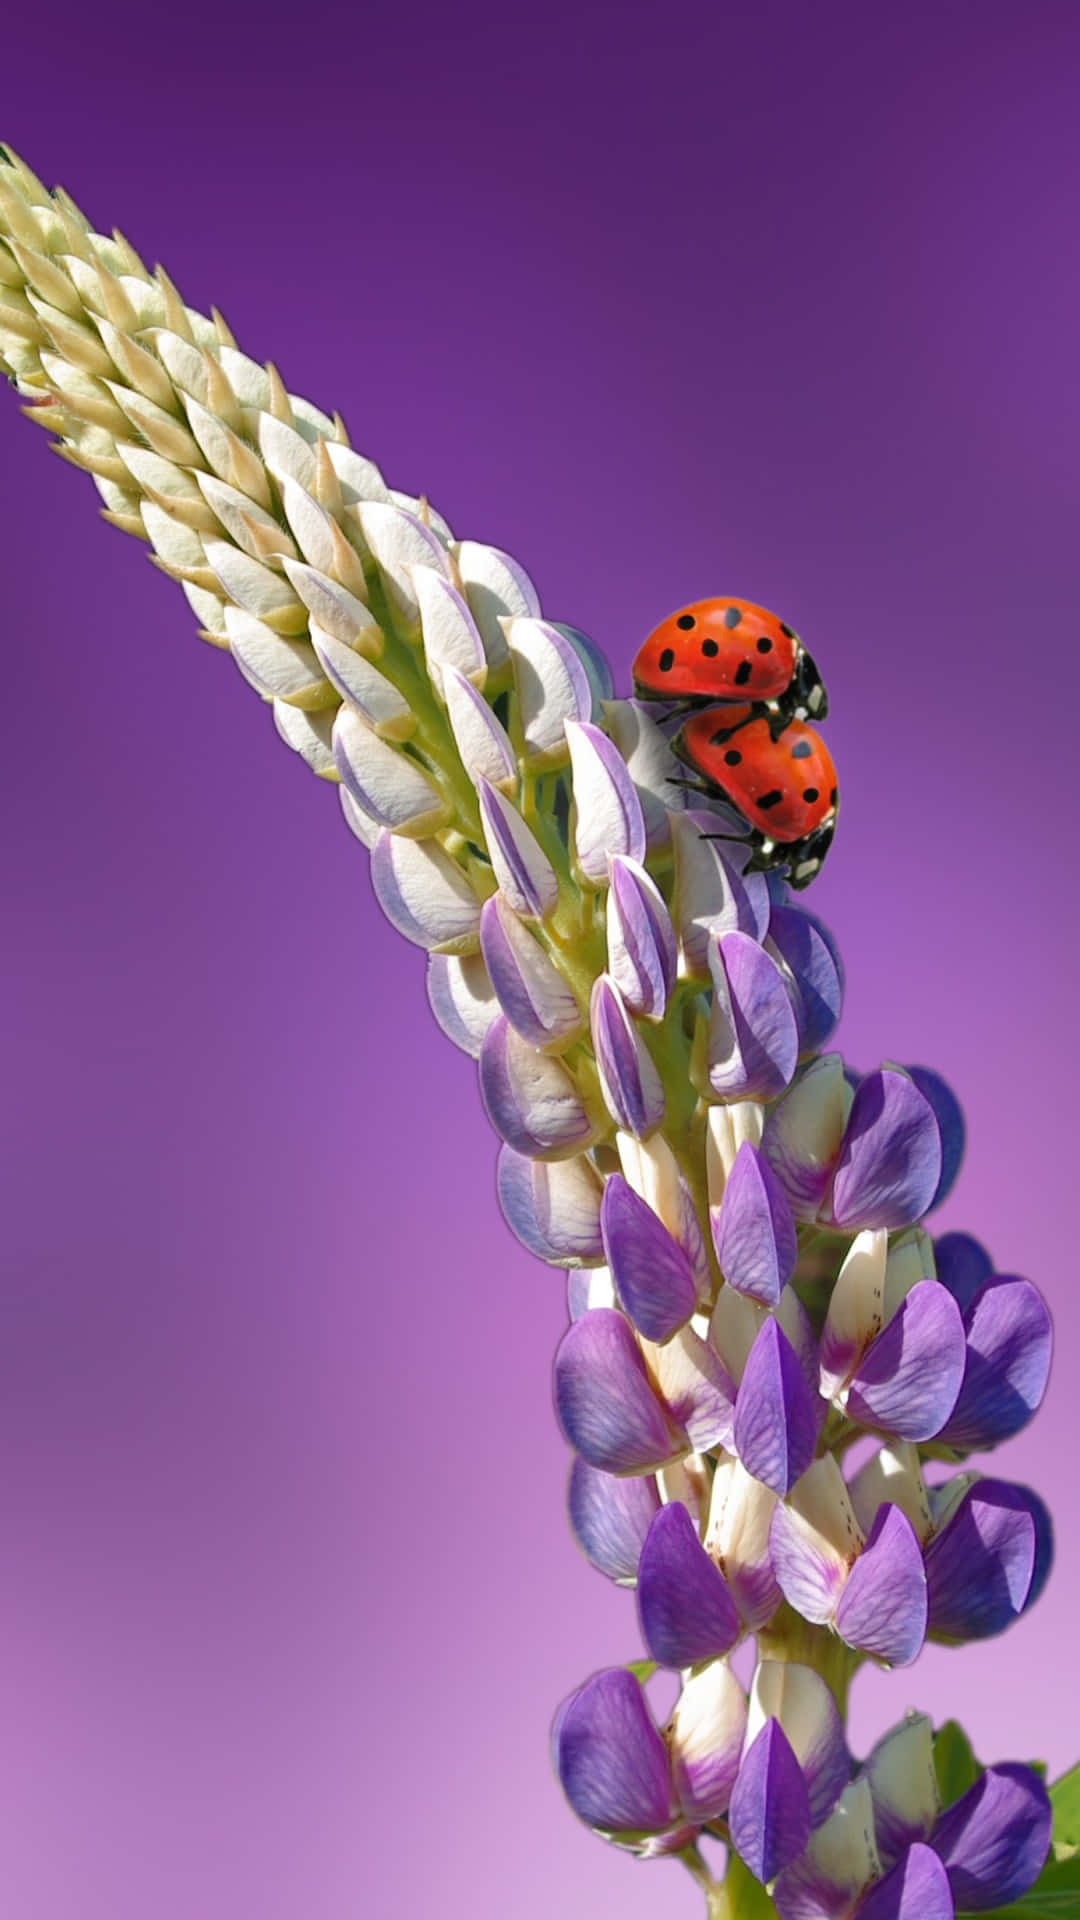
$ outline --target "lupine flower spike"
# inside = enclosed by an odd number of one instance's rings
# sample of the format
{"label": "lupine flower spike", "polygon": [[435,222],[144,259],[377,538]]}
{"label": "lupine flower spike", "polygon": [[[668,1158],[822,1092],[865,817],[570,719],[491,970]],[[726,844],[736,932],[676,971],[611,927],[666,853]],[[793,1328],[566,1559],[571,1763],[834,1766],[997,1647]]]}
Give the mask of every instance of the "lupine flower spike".
{"label": "lupine flower spike", "polygon": [[[837,798],[806,786],[783,841],[780,800],[747,785],[747,741],[780,782],[828,757],[803,724],[827,713],[820,676],[792,629],[750,602],[720,597],[671,616],[638,666],[638,699],[616,699],[608,667],[584,634],[547,616],[522,565],[482,540],[458,539],[424,498],[395,491],[331,418],[237,348],[222,321],[188,308],[170,280],[0,149],[0,365],[64,459],[90,474],[109,522],[134,535],[186,595],[203,639],[232,658],[290,750],[337,794],[347,827],[370,855],[374,894],[391,924],[428,954],[428,1001],[441,1030],[477,1064],[480,1097],[498,1140],[497,1195],[509,1228],[534,1256],[566,1274],[569,1322],[554,1359],[555,1412],[571,1453],[568,1512],[575,1541],[599,1573],[632,1591],[645,1660],[600,1671],[571,1693],[554,1720],[553,1762],[571,1808],[595,1831],[642,1856],[677,1855],[704,1885],[716,1920],[940,1920],[1013,1902],[1038,1880],[1060,1913],[1067,1846],[1051,1823],[1076,1786],[1048,1793],[1037,1770],[1008,1763],[979,1768],[959,1731],[912,1710],[859,1759],[844,1733],[848,1687],[862,1665],[908,1668],[928,1639],[953,1646],[1001,1632],[1036,1602],[1051,1568],[1052,1526],[1038,1493],[966,1464],[1019,1432],[1041,1404],[1050,1361],[1050,1317],[1031,1281],[999,1273],[976,1240],[926,1225],[957,1177],[964,1129],[956,1099],[928,1067],[890,1062],[856,1073],[834,1048],[844,975],[833,934],[788,891],[808,884],[831,836]],[[683,705],[714,701],[710,753],[741,776],[687,788],[663,681],[696,620],[705,621],[709,673],[679,657]],[[648,1686],[654,1666],[678,1676],[675,1703],[659,1726]],[[697,1844],[704,1834],[727,1843],[727,1877],[714,1883]],[[731,1657],[756,1638],[750,1680],[744,1687]]]}

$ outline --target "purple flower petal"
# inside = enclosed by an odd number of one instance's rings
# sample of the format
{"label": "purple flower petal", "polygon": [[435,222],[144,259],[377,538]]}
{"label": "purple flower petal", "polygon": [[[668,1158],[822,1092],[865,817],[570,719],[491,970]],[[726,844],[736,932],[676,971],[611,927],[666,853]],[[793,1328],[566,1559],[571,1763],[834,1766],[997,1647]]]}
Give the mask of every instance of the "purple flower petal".
{"label": "purple flower petal", "polygon": [[458,956],[436,952],[429,955],[426,980],[428,1002],[439,1027],[451,1042],[470,1057],[478,1059],[486,1032],[500,1012],[481,956],[477,953]]}
{"label": "purple flower petal", "polygon": [[590,1004],[590,1023],[602,1094],[609,1113],[622,1130],[643,1138],[660,1124],[664,1113],[664,1092],[659,1073],[612,980],[601,974],[594,983]]}
{"label": "purple flower petal", "polygon": [[735,1399],[734,1385],[718,1354],[688,1325],[680,1329],[666,1344],[649,1348],[649,1365],[659,1391],[673,1418],[685,1429],[693,1449],[706,1452],[719,1445],[730,1451]]}
{"label": "purple flower petal", "polygon": [[723,1816],[727,1811],[732,1789],[738,1772],[746,1722],[746,1699],[743,1690],[725,1661],[716,1660],[686,1679],[666,1730],[676,1794],[685,1817],[700,1824]]}
{"label": "purple flower petal", "polygon": [[853,1566],[836,1610],[836,1629],[848,1644],[891,1666],[909,1665],[922,1649],[927,1627],[927,1581],[920,1544],[913,1528],[898,1506],[886,1505],[880,1508],[865,1547]]}
{"label": "purple flower petal", "polygon": [[518,1152],[535,1157],[564,1157],[590,1143],[594,1129],[573,1081],[561,1062],[534,1049],[518,1034],[502,1014],[492,1024],[484,1038],[479,1063],[481,1097],[490,1122],[502,1139]]}
{"label": "purple flower petal", "polygon": [[740,1382],[736,1403],[734,1431],[735,1451],[749,1472],[780,1496],[784,1496],[813,1460],[819,1426],[815,1401],[793,1349],[774,1318],[766,1318],[753,1344]]}
{"label": "purple flower petal", "polygon": [[942,1166],[939,1181],[927,1211],[933,1210],[947,1197],[956,1181],[964,1155],[966,1143],[966,1127],[962,1108],[954,1093],[942,1077],[933,1070],[922,1066],[908,1066],[907,1071],[911,1079],[930,1104],[937,1120],[942,1149]]}
{"label": "purple flower petal", "polygon": [[967,1336],[967,1357],[960,1394],[950,1418],[937,1437],[950,1446],[971,1450],[992,1448],[1021,1430],[1041,1403],[1048,1378],[1052,1346],[1052,1327],[1049,1312],[1038,1290],[1027,1280],[1001,1276],[989,1279],[979,1289],[963,1317]]}
{"label": "purple flower petal", "polygon": [[372,887],[381,909],[394,928],[416,946],[446,952],[466,953],[477,948],[480,925],[480,905],[462,869],[431,839],[416,841],[383,829],[372,847],[371,872]]}
{"label": "purple flower petal", "polygon": [[535,1049],[566,1041],[583,1026],[582,1014],[574,994],[561,972],[501,894],[497,893],[486,901],[481,913],[480,936],[485,965],[500,1006],[517,1032]]}
{"label": "purple flower petal", "polygon": [[634,700],[608,700],[602,706],[604,724],[626,762],[641,804],[646,827],[648,849],[652,851],[668,846],[671,838],[670,812],[680,811],[685,805],[686,789],[670,783],[683,772],[664,735],[641,703]]}
{"label": "purple flower petal", "polygon": [[800,908],[774,905],[770,917],[768,935],[788,970],[798,1031],[800,1055],[820,1052],[834,1033],[842,1010],[844,978],[839,954],[831,935],[815,916]]}
{"label": "purple flower petal", "polygon": [[780,1920],[850,1920],[860,1891],[881,1871],[873,1836],[873,1812],[869,1786],[864,1776],[858,1775],[844,1790],[833,1813],[812,1835],[806,1853],[784,1872],[771,1892]]}
{"label": "purple flower petal", "polygon": [[770,1527],[770,1545],[775,1576],[788,1603],[804,1618],[816,1624],[830,1623],[862,1542],[840,1468],[834,1456],[828,1455],[813,1465],[794,1488],[787,1504],[777,1504]]}
{"label": "purple flower petal", "polygon": [[721,1568],[743,1623],[753,1632],[766,1623],[779,1606],[782,1596],[773,1572],[769,1540],[770,1524],[777,1496],[749,1475],[739,1460],[724,1457],[717,1465],[712,1485],[705,1547]]}
{"label": "purple flower petal", "polygon": [[753,1875],[764,1884],[770,1881],[802,1852],[810,1838],[811,1826],[807,1786],[797,1758],[778,1721],[770,1718],[744,1754],[732,1793],[729,1811],[729,1829],[732,1845]]}
{"label": "purple flower petal", "polygon": [[759,1663],[753,1682],[748,1723],[748,1737],[753,1738],[763,1722],[773,1717],[781,1726],[802,1769],[808,1792],[811,1827],[816,1828],[827,1818],[851,1776],[851,1763],[837,1706],[825,1681],[812,1669],[796,1662],[765,1660]]}
{"label": "purple flower petal", "polygon": [[734,1289],[770,1307],[777,1306],[784,1286],[794,1273],[798,1253],[795,1224],[782,1185],[770,1164],[749,1141],[742,1142],[724,1188],[721,1206],[713,1211],[713,1241],[724,1278]]}
{"label": "purple flower petal", "polygon": [[604,1251],[621,1304],[637,1329],[651,1342],[663,1343],[691,1317],[696,1301],[696,1283],[688,1257],[645,1200],[639,1197],[620,1174],[612,1174],[605,1183],[601,1211],[601,1225]]}
{"label": "purple flower petal", "polygon": [[826,1197],[841,1146],[852,1096],[844,1077],[841,1056],[831,1053],[813,1061],[769,1113],[762,1140],[762,1150],[780,1179],[796,1219],[815,1220]]}
{"label": "purple flower petal", "polygon": [[604,1256],[600,1224],[602,1181],[583,1156],[553,1162],[539,1161],[503,1144],[497,1161],[497,1196],[503,1216],[513,1233],[530,1252],[550,1264],[568,1266],[599,1263]]}
{"label": "purple flower petal", "polygon": [[557,903],[558,881],[551,864],[518,811],[497,788],[480,777],[477,786],[481,817],[487,849],[499,888],[513,910],[526,918],[543,919]]}
{"label": "purple flower petal", "polygon": [[711,953],[713,996],[708,1035],[708,1077],[711,1090],[722,1098],[772,1099],[784,1091],[794,1074],[798,1055],[798,1034],[791,1002],[777,965],[752,937],[737,931],[720,936]]}
{"label": "purple flower petal", "polygon": [[641,1687],[633,1675],[617,1667],[594,1675],[560,1710],[554,1731],[555,1762],[562,1787],[573,1810],[587,1825],[609,1832],[658,1832],[670,1824],[674,1814],[667,1749],[650,1716]]}
{"label": "purple flower petal", "polygon": [[617,1476],[594,1468],[581,1458],[575,1458],[571,1467],[568,1489],[568,1507],[571,1529],[578,1544],[593,1566],[620,1585],[633,1585],[637,1577],[638,1560],[652,1520],[660,1510],[660,1497],[652,1476]]}
{"label": "purple flower petal", "polygon": [[937,1277],[946,1286],[956,1299],[961,1311],[965,1312],[977,1290],[994,1272],[993,1261],[981,1244],[971,1236],[961,1232],[951,1232],[937,1237],[933,1242]]}
{"label": "purple flower petal", "polygon": [[617,1310],[600,1308],[589,1310],[567,1330],[555,1354],[553,1382],[556,1415],[565,1438],[590,1465],[615,1474],[649,1473],[687,1450],[687,1437],[667,1412],[650,1385],[642,1356],[628,1322]]}
{"label": "purple flower petal", "polygon": [[672,915],[680,943],[684,971],[692,977],[707,979],[710,973],[710,953],[719,935],[736,930],[757,941],[765,937],[770,907],[763,875],[741,875],[732,859],[728,858],[716,842],[705,837],[719,825],[714,816],[695,810],[672,816],[671,831],[675,872]]}
{"label": "purple flower petal", "polygon": [[610,856],[621,855],[639,862],[645,857],[646,841],[644,819],[636,791],[624,761],[615,744],[599,728],[587,722],[566,721],[565,735],[570,754],[573,791],[573,842],[578,868],[585,881],[598,888],[607,885]]}
{"label": "purple flower petal", "polygon": [[676,977],[677,957],[674,932],[661,892],[644,868],[635,861],[616,854],[611,859],[607,914],[608,969],[630,1012],[642,1017],[661,1018]]}
{"label": "purple flower petal", "polygon": [[556,630],[574,648],[587,674],[592,692],[594,714],[602,708],[603,703],[612,699],[614,694],[614,682],[611,667],[606,657],[595,642],[580,629],[563,622],[551,622]]}
{"label": "purple flower petal", "polygon": [[1036,1566],[1036,1523],[1027,1489],[989,1478],[980,1478],[970,1488],[926,1549],[930,1638],[957,1645],[1000,1633],[1022,1614],[1028,1602]]}
{"label": "purple flower petal", "polygon": [[928,1209],[938,1188],[942,1166],[942,1147],[937,1121],[929,1101],[906,1075],[886,1068],[867,1075],[858,1085],[840,1151],[832,1192],[832,1216],[837,1225],[847,1228],[899,1228],[915,1223]]}
{"label": "purple flower petal", "polygon": [[1005,1765],[988,1769],[960,1800],[942,1814],[931,1837],[931,1846],[944,1863],[957,1907],[964,1911],[981,1911],[1011,1902],[1027,1891],[1037,1878],[1048,1856],[1051,1833],[1051,1809],[1046,1789],[1036,1772],[1019,1765]]}
{"label": "purple flower petal", "polygon": [[928,1440],[941,1430],[956,1404],[967,1356],[963,1324],[953,1296],[936,1281],[919,1281],[906,1296],[895,1314],[868,1348],[854,1374],[847,1400],[847,1413],[862,1424],[898,1438],[916,1441]]}
{"label": "purple flower petal", "polygon": [[651,1659],[679,1670],[724,1655],[734,1643],[739,1633],[739,1617],[721,1574],[703,1548],[686,1507],[679,1500],[661,1508],[652,1522],[639,1559],[637,1586],[637,1601],[642,1634]]}
{"label": "purple flower petal", "polygon": [[1049,1511],[1041,1497],[1031,1488],[1023,1486],[1018,1489],[1023,1495],[1030,1511],[1035,1529],[1035,1563],[1031,1583],[1025,1604],[1025,1611],[1031,1608],[1040,1596],[1052,1567],[1054,1554],[1054,1540],[1052,1519]]}
{"label": "purple flower petal", "polygon": [[946,1870],[937,1855],[926,1844],[914,1843],[886,1875],[871,1888],[856,1910],[857,1920],[954,1920],[954,1905]]}

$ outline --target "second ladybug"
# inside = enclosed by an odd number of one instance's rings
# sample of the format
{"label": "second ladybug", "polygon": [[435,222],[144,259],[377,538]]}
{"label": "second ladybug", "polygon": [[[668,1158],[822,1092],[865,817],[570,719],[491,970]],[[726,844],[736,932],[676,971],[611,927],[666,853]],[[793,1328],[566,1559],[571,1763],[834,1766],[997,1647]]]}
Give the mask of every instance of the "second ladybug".
{"label": "second ladybug", "polygon": [[753,853],[747,870],[786,869],[789,883],[795,890],[805,888],[819,871],[833,839],[838,802],[835,765],[821,736],[796,719],[775,735],[767,718],[748,706],[716,706],[691,714],[672,743],[674,751],[696,776],[700,789],[731,804],[747,822]]}
{"label": "second ladybug", "polygon": [[775,733],[792,718],[822,720],[828,711],[827,693],[814,661],[793,629],[762,607],[740,599],[714,598],[692,603],[669,616],[648,636],[636,655],[632,668],[635,693],[641,699],[666,701],[674,706],[701,706],[725,701],[750,702],[769,707]]}

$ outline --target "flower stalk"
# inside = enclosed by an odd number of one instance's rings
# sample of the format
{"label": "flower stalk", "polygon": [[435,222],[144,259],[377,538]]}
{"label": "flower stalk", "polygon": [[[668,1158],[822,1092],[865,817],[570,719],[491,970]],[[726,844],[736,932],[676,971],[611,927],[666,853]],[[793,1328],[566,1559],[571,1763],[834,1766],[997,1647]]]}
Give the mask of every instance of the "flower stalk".
{"label": "flower stalk", "polygon": [[[684,787],[658,709],[616,698],[608,668],[584,634],[546,618],[524,569],[499,549],[456,537],[425,499],[393,491],[343,427],[240,351],[223,319],[187,308],[170,280],[0,149],[0,364],[63,459],[91,474],[108,521],[140,539],[189,600],[204,640],[230,654],[293,753],[338,794],[347,825],[370,854],[374,893],[393,926],[428,953],[428,999],[441,1030],[477,1063],[480,1095],[499,1141],[499,1204],[519,1241],[567,1277],[569,1323],[554,1360],[555,1413],[572,1451],[569,1510],[576,1541],[601,1575],[634,1590],[647,1661],[594,1674],[559,1710],[552,1745],[569,1804],[597,1832],[640,1855],[679,1858],[704,1889],[710,1920],[936,1920],[1015,1899],[1045,1867],[1050,1808],[1038,1774],[1011,1765],[978,1772],[951,1798],[942,1790],[930,1720],[908,1715],[859,1763],[843,1731],[849,1687],[861,1665],[908,1666],[928,1639],[954,1644],[1001,1632],[1038,1599],[1053,1557],[1050,1520],[1038,1495],[965,1466],[1024,1426],[1044,1395],[1052,1334],[1042,1297],[965,1235],[933,1236],[924,1222],[953,1184],[962,1152],[962,1115],[939,1076],[917,1065],[856,1074],[830,1046],[842,1009],[843,969],[833,936],[739,840],[709,838],[731,815]],[[679,1674],[677,1705],[659,1728],[646,1689],[657,1665]],[[698,1845],[704,1835],[728,1844],[727,1875],[714,1881]],[[757,1643],[750,1689],[736,1679],[729,1657],[748,1638]]]}

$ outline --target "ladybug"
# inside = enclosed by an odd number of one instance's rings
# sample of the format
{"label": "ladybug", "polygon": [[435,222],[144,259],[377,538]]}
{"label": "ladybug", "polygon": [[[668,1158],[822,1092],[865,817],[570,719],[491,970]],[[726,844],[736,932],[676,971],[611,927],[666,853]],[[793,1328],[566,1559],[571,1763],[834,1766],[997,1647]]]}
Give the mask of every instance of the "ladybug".
{"label": "ladybug", "polygon": [[838,803],[835,767],[827,747],[818,734],[799,720],[792,720],[775,736],[767,717],[748,705],[715,707],[692,713],[671,744],[676,754],[698,777],[696,786],[729,803],[747,820],[753,853],[747,871],[786,868],[790,886],[801,890],[817,875],[832,842]]}
{"label": "ladybug", "polygon": [[648,636],[636,655],[632,669],[635,692],[639,698],[668,701],[673,705],[709,705],[721,701],[753,701],[769,705],[774,715],[774,732],[792,718],[824,720],[828,709],[827,694],[815,664],[794,630],[768,611],[746,600],[715,598],[694,602],[668,617]]}

